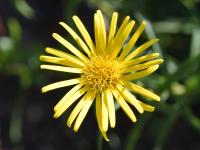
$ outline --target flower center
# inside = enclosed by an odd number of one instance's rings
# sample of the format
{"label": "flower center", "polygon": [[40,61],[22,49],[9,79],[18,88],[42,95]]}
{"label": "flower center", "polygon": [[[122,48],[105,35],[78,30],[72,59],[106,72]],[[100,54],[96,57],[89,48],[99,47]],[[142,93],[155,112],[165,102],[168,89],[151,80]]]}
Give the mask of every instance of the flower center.
{"label": "flower center", "polygon": [[100,56],[93,56],[83,70],[82,79],[83,77],[84,84],[89,86],[97,92],[101,92],[107,89],[107,88],[111,88],[115,86],[119,83],[121,76],[120,72],[119,71],[119,62],[116,60],[111,60],[109,57],[105,56],[106,57]]}

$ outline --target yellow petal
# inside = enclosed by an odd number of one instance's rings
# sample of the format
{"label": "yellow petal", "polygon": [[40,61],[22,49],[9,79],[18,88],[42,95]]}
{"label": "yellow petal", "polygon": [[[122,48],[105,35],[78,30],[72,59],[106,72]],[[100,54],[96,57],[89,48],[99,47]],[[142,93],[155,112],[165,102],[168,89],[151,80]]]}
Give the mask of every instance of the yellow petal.
{"label": "yellow petal", "polygon": [[138,100],[138,101],[145,111],[152,112],[154,111],[155,107],[149,105],[142,102]]}
{"label": "yellow petal", "polygon": [[155,65],[158,65],[162,63],[163,61],[163,59],[158,59],[150,61],[140,64],[136,65],[122,69],[121,68],[121,72],[125,73],[130,72],[141,70],[151,67]]}
{"label": "yellow petal", "polygon": [[139,47],[126,57],[123,61],[126,62],[132,59],[142,52],[147,49],[158,41],[158,39],[154,38],[156,39],[153,39],[143,44]]}
{"label": "yellow petal", "polygon": [[94,53],[95,49],[94,43],[93,42],[90,36],[85,27],[81,21],[77,16],[74,16],[72,17],[76,25],[84,39],[91,51]]}
{"label": "yellow petal", "polygon": [[101,130],[100,130],[105,140],[108,142],[109,140],[105,131]]}
{"label": "yellow petal", "polygon": [[144,70],[140,71],[137,72],[129,75],[124,76],[124,79],[127,80],[134,80],[140,78],[142,78],[152,73],[158,69],[159,67],[159,65],[155,65],[155,66],[150,67]]}
{"label": "yellow petal", "polygon": [[145,112],[144,111],[142,107],[138,102],[134,95],[131,94],[127,89],[120,85],[117,85],[118,92],[122,94],[120,95],[124,95],[123,96],[127,102],[128,102],[132,105],[141,113]]}
{"label": "yellow petal", "polygon": [[123,60],[124,58],[132,48],[135,44],[137,40],[143,31],[145,27],[146,23],[143,21],[142,23],[133,35],[129,41],[123,49],[121,54],[119,58],[119,60]]}
{"label": "yellow petal", "polygon": [[134,122],[138,121],[137,120],[135,115],[131,109],[123,98],[117,90],[112,90],[112,92],[117,102],[118,102],[120,106],[131,120]]}
{"label": "yellow petal", "polygon": [[130,82],[124,82],[126,83],[122,83],[127,87],[129,88],[134,92],[140,94],[148,98],[158,101],[160,101],[160,97],[154,93],[150,91],[145,89],[142,87]]}
{"label": "yellow petal", "polygon": [[102,113],[101,100],[100,93],[97,93],[96,100],[96,112],[97,122],[100,130],[103,136],[106,141],[109,141],[108,136],[107,138],[106,131],[105,133],[102,129]]}
{"label": "yellow petal", "polygon": [[78,91],[83,85],[81,84],[77,84],[79,85],[74,86],[62,99],[58,102],[54,108],[54,111],[58,111],[63,105],[67,99],[71,97],[73,94],[74,96],[74,93]]}
{"label": "yellow petal", "polygon": [[108,38],[108,42],[109,44],[114,37],[116,30],[117,25],[118,13],[114,12],[112,15],[112,17],[110,25]]}
{"label": "yellow petal", "polygon": [[101,100],[100,93],[97,93],[96,100],[96,106],[95,104],[96,108],[96,115],[98,124],[100,129],[102,129],[102,119],[101,121],[102,117],[101,119],[102,114],[101,116],[102,112]]}
{"label": "yellow petal", "polygon": [[88,89],[87,87],[83,87],[83,88],[75,92],[71,97],[65,96],[60,100],[63,101],[64,101],[62,106],[58,109],[55,111],[54,118],[57,118],[64,113],[64,111],[68,109],[75,101],[85,93]]}
{"label": "yellow petal", "polygon": [[125,27],[126,28],[128,23],[130,19],[130,17],[128,16],[126,16],[122,23],[117,32],[117,35],[115,36],[120,36],[122,34],[122,30],[123,32]]}
{"label": "yellow petal", "polygon": [[60,88],[73,85],[80,83],[80,78],[75,78],[77,79],[72,79],[58,82],[51,84],[48,85],[43,87],[41,90],[42,90],[42,93],[46,93],[45,92],[59,88]]}
{"label": "yellow petal", "polygon": [[67,126],[70,127],[71,127],[72,124],[79,113],[82,109],[86,103],[87,102],[86,99],[88,95],[88,94],[89,93],[85,94],[83,98],[79,101],[75,108],[74,108],[67,121]]}
{"label": "yellow petal", "polygon": [[121,36],[123,32],[127,26],[128,23],[130,18],[129,16],[126,16],[118,30],[115,37],[113,39],[112,38],[110,43],[108,43],[107,50],[108,52],[112,52],[112,47],[113,49],[114,42],[111,41],[114,41],[116,38],[117,37]]}
{"label": "yellow petal", "polygon": [[101,98],[102,104],[102,129],[105,133],[108,129],[108,108],[106,104],[106,97],[105,93],[102,93],[102,98],[101,96],[102,100]]}
{"label": "yellow petal", "polygon": [[65,29],[67,30],[65,31],[68,31],[70,35],[74,38],[81,48],[85,51],[88,56],[92,55],[91,54],[90,50],[89,49],[85,43],[83,41],[76,33],[73,29],[70,28],[67,24],[63,22],[59,22],[60,25]]}
{"label": "yellow petal", "polygon": [[110,124],[111,127],[114,128],[116,123],[115,113],[115,109],[113,97],[112,93],[110,89],[109,89],[105,91],[107,104],[108,108],[108,112]]}
{"label": "yellow petal", "polygon": [[47,47],[45,50],[47,53],[57,56],[64,59],[65,60],[69,61],[70,62],[75,65],[75,66],[80,67],[84,66],[84,62],[83,64],[84,61],[79,59],[79,58],[76,57],[67,53],[61,51],[51,48]]}
{"label": "yellow petal", "polygon": [[104,20],[103,16],[100,10],[97,10],[97,13],[99,20],[100,25],[99,23],[100,33],[100,42],[101,40],[100,49],[102,51],[104,51],[106,47],[106,32]]}
{"label": "yellow petal", "polygon": [[113,48],[112,46],[113,51],[111,56],[112,58],[116,58],[119,53],[125,42],[128,37],[128,36],[132,30],[133,27],[135,23],[136,22],[132,20],[127,24],[126,28],[123,28],[125,29],[120,32],[123,32],[119,35],[116,35],[116,36],[113,42]]}
{"label": "yellow petal", "polygon": [[82,123],[86,115],[89,110],[89,109],[91,106],[93,102],[95,95],[92,91],[91,93],[89,93],[86,99],[86,102],[78,116],[75,123],[74,127],[74,131],[77,132],[80,127],[80,126]]}
{"label": "yellow petal", "polygon": [[139,57],[138,57],[129,61],[128,62],[123,64],[122,67],[122,68],[126,68],[126,67],[135,65],[143,62],[148,61],[152,59],[157,58],[159,55],[159,53],[151,53],[153,54],[149,54]]}
{"label": "yellow petal", "polygon": [[88,61],[88,58],[84,55],[76,48],[70,43],[62,37],[56,33],[53,33],[52,36],[59,42],[69,50],[75,55],[79,58],[86,62]]}
{"label": "yellow petal", "polygon": [[42,61],[50,63],[58,64],[67,66],[70,66],[74,67],[73,64],[70,64],[68,65],[68,63],[72,63],[62,58],[50,56],[41,55],[39,58],[41,62]]}
{"label": "yellow petal", "polygon": [[100,52],[100,47],[101,43],[100,34],[100,21],[96,12],[94,15],[94,31],[95,37],[96,51],[95,51],[98,55]]}
{"label": "yellow petal", "polygon": [[40,68],[43,69],[51,70],[56,71],[66,72],[73,73],[82,73],[82,69],[75,68],[69,67],[60,66],[56,65],[41,65]]}

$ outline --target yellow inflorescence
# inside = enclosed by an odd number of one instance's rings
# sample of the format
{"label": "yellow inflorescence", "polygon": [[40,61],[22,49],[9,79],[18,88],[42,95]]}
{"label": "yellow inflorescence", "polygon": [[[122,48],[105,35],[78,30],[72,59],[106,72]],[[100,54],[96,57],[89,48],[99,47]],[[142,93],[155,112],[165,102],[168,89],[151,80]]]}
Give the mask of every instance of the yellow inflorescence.
{"label": "yellow inflorescence", "polygon": [[[129,104],[135,107],[137,111],[141,114],[145,111],[153,112],[154,107],[144,103],[136,98],[135,93],[156,101],[160,101],[160,97],[152,92],[131,82],[147,76],[157,70],[163,61],[162,59],[158,59],[160,53],[154,53],[141,56],[142,52],[146,50],[159,40],[155,38],[148,41],[133,50],[138,39],[144,30],[146,23],[143,21],[133,34],[131,32],[135,24],[135,20],[131,20],[129,16],[125,17],[125,18],[117,30],[118,13],[114,12],[110,24],[110,29],[106,30],[104,19],[100,9],[94,15],[94,35],[95,39],[93,41],[80,19],[76,16],[72,17],[80,33],[80,36],[71,28],[63,22],[59,23],[72,37],[79,46],[80,50],[57,33],[53,33],[52,37],[69,50],[70,53],[65,52],[52,48],[46,48],[45,51],[52,56],[41,55],[40,60],[48,63],[57,64],[55,65],[46,64],[41,65],[41,69],[46,69],[68,73],[79,74],[78,78],[69,79],[50,84],[42,88],[42,93],[60,88],[69,86],[73,86],[56,105],[54,108],[54,118],[61,116],[74,102],[79,101],[71,113],[67,121],[67,126],[72,127],[75,132],[79,129],[91,106],[95,101],[96,117],[99,128],[105,140],[109,141],[107,134],[109,127],[114,128],[116,124],[115,107],[115,102],[117,102],[122,109],[133,122],[137,122],[137,119]],[[110,31],[107,34],[106,31]]]}
{"label": "yellow inflorescence", "polygon": [[107,56],[95,55],[97,56],[92,56],[90,61],[86,64],[83,70],[82,78],[85,85],[87,85],[97,93],[97,92],[101,92],[106,90],[106,89],[115,87],[120,81],[121,77],[119,64],[117,60],[112,60]]}

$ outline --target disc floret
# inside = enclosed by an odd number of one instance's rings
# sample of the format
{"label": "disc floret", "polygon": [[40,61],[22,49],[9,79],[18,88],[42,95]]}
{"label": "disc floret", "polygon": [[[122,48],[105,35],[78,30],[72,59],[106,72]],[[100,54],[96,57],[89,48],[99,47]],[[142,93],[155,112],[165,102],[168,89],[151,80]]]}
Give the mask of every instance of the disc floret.
{"label": "disc floret", "polygon": [[105,91],[108,88],[112,88],[116,86],[120,81],[121,75],[119,69],[119,63],[117,60],[113,60],[111,59],[107,56],[95,55],[96,56],[92,56],[89,62],[88,62],[83,70],[83,72],[82,77],[85,85],[90,86],[94,91],[99,92]]}

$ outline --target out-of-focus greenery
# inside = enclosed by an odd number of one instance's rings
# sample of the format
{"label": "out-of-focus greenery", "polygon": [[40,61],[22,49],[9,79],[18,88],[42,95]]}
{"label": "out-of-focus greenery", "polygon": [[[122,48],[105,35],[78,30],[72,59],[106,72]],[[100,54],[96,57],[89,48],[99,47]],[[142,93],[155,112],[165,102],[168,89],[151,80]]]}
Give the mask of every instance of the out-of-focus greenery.
{"label": "out-of-focus greenery", "polygon": [[[152,149],[156,150],[167,149],[195,149],[200,149],[200,102],[199,98],[200,94],[200,1],[194,0],[170,0],[166,1],[154,0],[67,0],[52,1],[10,0],[1,0],[0,3],[0,104],[0,149],[65,149],[124,149],[128,150],[137,149]],[[117,113],[117,127],[109,132],[110,139],[109,143],[104,142],[100,133],[97,134],[98,128],[96,124],[94,115],[89,116],[84,123],[83,127],[77,135],[65,126],[66,120],[63,116],[63,122],[52,119],[53,107],[62,95],[58,92],[48,94],[44,96],[40,94],[40,88],[47,83],[64,79],[60,74],[52,73],[52,74],[39,71],[39,63],[38,56],[43,53],[45,46],[50,45],[57,46],[50,36],[51,32],[64,32],[57,25],[58,21],[64,21],[74,27],[71,16],[77,13],[92,33],[93,29],[92,24],[93,23],[92,16],[96,9],[102,9],[108,24],[113,11],[119,12],[119,16],[124,16],[128,15],[137,21],[138,24],[144,20],[148,23],[144,33],[138,43],[157,37],[161,40],[148,51],[159,52],[165,61],[160,67],[158,72],[137,82],[161,95],[161,103],[148,101],[146,102],[156,106],[155,112],[137,115],[139,121],[133,125],[119,109]],[[120,21],[124,18],[120,17]]]}

